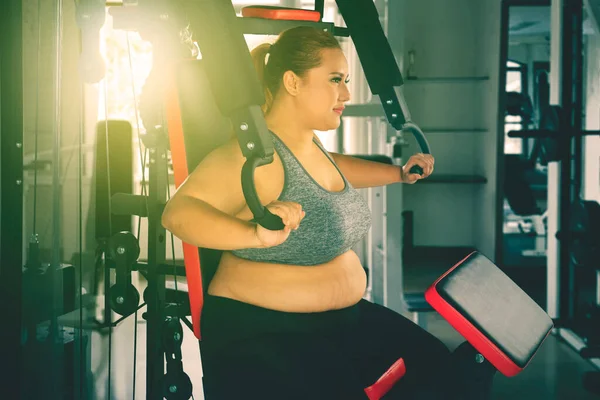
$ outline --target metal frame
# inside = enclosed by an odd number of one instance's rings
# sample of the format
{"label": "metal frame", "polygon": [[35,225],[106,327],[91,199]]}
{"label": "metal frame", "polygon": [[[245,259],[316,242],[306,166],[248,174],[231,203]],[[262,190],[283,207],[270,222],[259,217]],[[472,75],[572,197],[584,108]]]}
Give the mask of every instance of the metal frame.
{"label": "metal frame", "polygon": [[[570,133],[581,132],[583,127],[583,58],[582,21],[583,5],[582,0],[552,0],[552,29],[560,32],[559,40],[552,39],[550,103],[561,105],[565,111],[565,121],[562,130]],[[582,135],[564,135],[561,139],[561,162],[549,171],[549,196],[551,187],[554,193],[560,194],[560,198],[553,205],[558,214],[550,214],[549,223],[549,232],[553,233],[562,229],[568,229],[570,222],[570,204],[581,195],[582,162]],[[548,299],[551,315],[566,321],[573,317],[575,306],[573,300],[574,284],[573,267],[570,257],[570,248],[568,240],[559,240],[552,236],[552,253],[548,253]],[[567,326],[557,329],[557,334],[576,351],[580,352],[588,346],[580,336]],[[587,358],[591,364],[600,369],[600,358]],[[572,151],[578,163],[572,168]]]}
{"label": "metal frame", "polygon": [[2,330],[0,328],[0,349],[2,369],[0,376],[0,384],[5,398],[20,398],[21,380],[22,274],[23,258],[22,254],[23,186],[23,119],[22,10],[22,2],[18,0],[8,0],[1,3],[0,18],[0,302],[3,306]]}
{"label": "metal frame", "polygon": [[[163,343],[163,325],[165,314],[165,275],[156,270],[158,266],[165,263],[166,249],[165,243],[166,231],[161,222],[162,206],[165,202],[167,193],[167,159],[166,154],[167,150],[165,146],[159,145],[154,148],[150,148],[149,173],[149,189],[147,206],[149,211],[148,219],[148,245],[147,300],[146,379],[146,399],[163,399],[163,384],[165,369],[165,363]],[[166,132],[161,130],[155,134],[162,134],[166,136]],[[162,143],[159,139],[157,142]]]}
{"label": "metal frame", "polygon": [[309,26],[326,30],[330,30],[334,35],[342,37],[350,37],[349,28],[339,27],[335,26],[333,23],[325,22],[296,21],[276,20],[267,20],[258,18],[238,17],[237,21],[241,30],[245,34],[274,35],[278,35],[284,30],[299,26]]}
{"label": "metal frame", "polygon": [[[582,0],[563,0],[561,10],[562,28],[560,32],[561,50],[560,98],[559,102],[568,120],[563,119],[563,125],[561,129],[565,134],[560,136],[559,147],[561,152],[560,157],[559,188],[560,198],[559,203],[558,230],[567,229],[570,225],[570,206],[577,196],[581,178],[580,167],[572,168],[573,157],[571,155],[574,149],[574,157],[580,164],[582,155],[581,148],[582,141],[580,136],[573,139],[572,135],[582,129],[582,66],[583,62],[582,53]],[[571,318],[574,312],[573,291],[574,278],[572,272],[569,240],[559,240],[558,276],[560,284],[558,290],[558,314],[560,318]],[[552,93],[552,86],[559,82],[554,81],[550,84]],[[551,98],[551,104],[556,104],[555,99]]]}

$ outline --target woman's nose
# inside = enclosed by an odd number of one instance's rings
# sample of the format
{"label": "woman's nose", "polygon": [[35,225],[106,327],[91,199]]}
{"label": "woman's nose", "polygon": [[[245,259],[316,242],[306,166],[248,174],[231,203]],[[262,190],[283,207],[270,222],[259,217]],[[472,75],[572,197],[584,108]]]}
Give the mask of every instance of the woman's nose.
{"label": "woman's nose", "polygon": [[350,99],[350,91],[347,85],[347,84],[344,83],[342,87],[342,89],[340,93],[340,101],[349,101]]}

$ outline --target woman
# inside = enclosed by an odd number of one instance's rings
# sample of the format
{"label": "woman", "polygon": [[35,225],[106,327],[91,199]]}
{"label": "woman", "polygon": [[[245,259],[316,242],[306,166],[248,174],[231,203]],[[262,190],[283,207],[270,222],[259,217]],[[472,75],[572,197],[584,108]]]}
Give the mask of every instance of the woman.
{"label": "woman", "polygon": [[[420,393],[427,398],[447,398],[450,352],[440,341],[397,313],[362,299],[366,288],[366,275],[358,257],[351,249],[368,231],[371,221],[368,206],[356,189],[402,182],[413,183],[430,175],[434,165],[433,156],[421,154],[411,157],[403,168],[375,163],[326,152],[313,130],[326,131],[338,128],[345,103],[350,99],[347,61],[338,42],[329,32],[300,26],[282,33],[274,44],[261,44],[251,53],[267,99],[263,109],[276,151],[273,163],[257,169],[255,175],[256,188],[262,203],[273,213],[281,217],[285,225],[283,231],[270,231],[251,221],[253,216],[245,202],[240,181],[241,168],[245,160],[235,139],[208,155],[171,199],[164,210],[163,225],[182,240],[200,247],[224,250],[219,266],[206,294],[202,317],[202,358],[206,399],[366,399],[364,388],[370,386],[399,358],[404,358],[408,372],[385,398],[410,399]],[[413,165],[422,166],[423,176],[407,173]]]}

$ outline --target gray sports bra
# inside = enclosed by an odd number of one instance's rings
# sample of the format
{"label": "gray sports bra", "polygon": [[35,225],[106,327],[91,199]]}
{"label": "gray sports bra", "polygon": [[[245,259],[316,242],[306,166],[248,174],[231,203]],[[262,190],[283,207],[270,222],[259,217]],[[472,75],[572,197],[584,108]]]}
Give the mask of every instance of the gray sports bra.
{"label": "gray sports bra", "polygon": [[298,229],[291,232],[286,242],[274,247],[263,249],[252,248],[232,251],[232,254],[244,259],[262,262],[309,266],[323,264],[348,251],[366,235],[371,225],[371,213],[367,203],[359,192],[350,185],[326,150],[315,139],[314,141],[336,168],[344,180],[345,188],[339,192],[328,191],[318,184],[308,173],[286,145],[278,136],[271,132],[275,149],[282,161],[285,177],[284,187],[278,201],[287,201],[301,204],[306,214]]}

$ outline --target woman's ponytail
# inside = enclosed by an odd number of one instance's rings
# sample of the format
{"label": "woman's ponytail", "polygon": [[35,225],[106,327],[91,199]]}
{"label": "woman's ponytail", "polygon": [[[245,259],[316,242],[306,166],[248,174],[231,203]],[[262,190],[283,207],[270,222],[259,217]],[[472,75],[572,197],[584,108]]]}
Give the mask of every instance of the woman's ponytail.
{"label": "woman's ponytail", "polygon": [[268,43],[263,43],[256,47],[251,51],[251,55],[255,68],[257,72],[260,84],[263,88],[266,101],[261,107],[264,114],[266,114],[271,107],[273,100],[273,94],[272,94],[267,81],[266,72],[267,55],[268,55],[271,48],[272,44]]}

